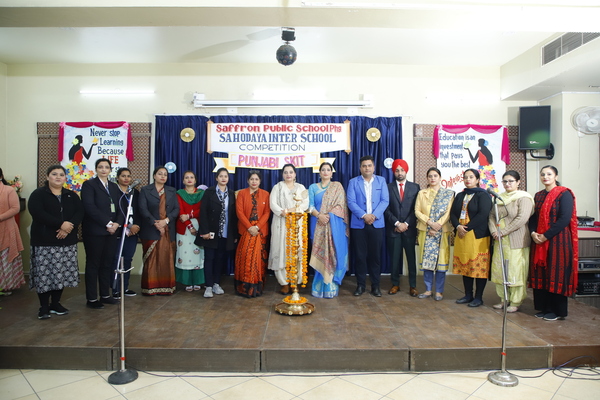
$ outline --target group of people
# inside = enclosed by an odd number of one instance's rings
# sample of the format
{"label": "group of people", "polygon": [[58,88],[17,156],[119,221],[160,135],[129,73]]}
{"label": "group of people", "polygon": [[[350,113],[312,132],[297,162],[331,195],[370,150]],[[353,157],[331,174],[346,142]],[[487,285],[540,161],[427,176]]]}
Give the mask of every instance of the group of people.
{"label": "group of people", "polygon": [[[498,217],[489,194],[480,185],[480,171],[468,168],[463,174],[465,189],[458,194],[441,186],[441,173],[435,166],[426,171],[427,187],[421,190],[418,184],[407,181],[408,164],[400,159],[393,161],[394,182],[388,183],[376,174],[373,156],[360,158],[360,175],[350,180],[347,189],[332,179],[333,166],[325,161],[319,168],[319,181],[307,188],[296,181],[296,166],[287,163],[282,169],[282,180],[268,192],[260,188],[262,176],[258,170],[248,171],[248,187],[235,192],[228,188],[229,174],[225,168],[218,169],[214,187],[199,186],[194,171],[185,171],[181,190],[166,185],[169,171],[161,165],[153,171],[153,182],[137,191],[132,185],[131,171],[125,167],[117,170],[117,184],[109,180],[112,165],[108,159],[98,159],[95,165],[96,177],[83,183],[81,196],[65,188],[66,171],[60,164],[48,167],[46,184],[32,192],[28,204],[32,216],[30,286],[37,291],[40,303],[38,319],[69,313],[60,303],[63,288],[77,286],[79,279],[77,260],[77,230],[81,223],[86,256],[85,279],[87,306],[95,310],[119,302],[120,297],[137,295],[129,286],[129,273],[115,274],[117,266],[129,271],[139,238],[143,249],[141,292],[145,295],[172,295],[180,282],[189,293],[204,288],[204,298],[225,293],[219,282],[228,259],[235,248],[234,292],[250,298],[263,294],[267,270],[272,270],[284,294],[290,293],[292,285],[305,283],[306,277],[296,273],[298,282],[291,282],[285,263],[290,261],[286,237],[301,237],[301,232],[288,232],[294,227],[300,231],[303,224],[289,225],[286,215],[306,210],[310,249],[301,242],[295,260],[299,265],[304,258],[315,271],[310,294],[323,299],[335,297],[349,268],[349,248],[353,249],[357,297],[365,293],[368,273],[371,294],[380,298],[381,252],[385,237],[391,263],[391,296],[399,292],[404,255],[407,261],[409,296],[442,301],[446,274],[452,263],[453,273],[463,275],[464,296],[455,302],[473,307],[482,306],[486,281],[491,278],[502,301],[493,307],[515,313],[526,297],[527,281],[534,290],[536,316],[550,321],[567,317],[567,298],[574,293],[577,283],[577,243],[575,195],[557,181],[558,171],[552,165],[541,168],[541,181],[545,188],[533,197],[519,188],[520,176],[516,171],[507,171],[502,178],[505,191],[499,195]],[[0,170],[1,281],[5,290],[24,284],[20,254],[22,246],[14,220],[16,194],[4,181]],[[508,299],[504,295],[500,241],[508,273]],[[417,293],[417,267],[423,271],[425,292]],[[452,235],[454,239],[453,260],[449,259]]]}
{"label": "group of people", "polygon": [[[503,174],[502,181],[505,191],[497,196],[497,207],[493,208],[491,195],[480,186],[480,171],[468,168],[463,174],[464,190],[457,194],[441,186],[441,172],[435,167],[427,171],[428,188],[419,191],[418,185],[406,181],[407,164],[397,159],[392,166],[396,181],[389,185],[390,204],[385,213],[388,241],[392,263],[392,287],[388,294],[395,294],[399,290],[397,272],[402,266],[402,248],[405,252],[408,263],[410,294],[422,299],[432,297],[438,301],[443,299],[445,275],[450,265],[450,239],[454,231],[453,273],[463,276],[464,296],[455,303],[476,307],[483,305],[483,293],[488,279],[492,280],[501,301],[492,308],[516,312],[527,296],[527,285],[533,289],[536,317],[551,321],[564,319],[568,314],[568,297],[575,293],[577,286],[578,247],[575,196],[571,190],[559,184],[557,168],[549,165],[541,168],[540,177],[544,188],[533,197],[524,190],[519,190],[520,174],[510,169]],[[426,290],[419,295],[414,288],[417,261],[422,271]],[[372,295],[380,295],[375,278],[372,282]],[[355,295],[360,295],[364,290],[363,282],[359,281]],[[419,244],[418,257],[414,255],[415,236]],[[506,300],[504,282],[508,282]],[[416,224],[416,231],[409,228]],[[432,287],[435,277],[435,293]]]}

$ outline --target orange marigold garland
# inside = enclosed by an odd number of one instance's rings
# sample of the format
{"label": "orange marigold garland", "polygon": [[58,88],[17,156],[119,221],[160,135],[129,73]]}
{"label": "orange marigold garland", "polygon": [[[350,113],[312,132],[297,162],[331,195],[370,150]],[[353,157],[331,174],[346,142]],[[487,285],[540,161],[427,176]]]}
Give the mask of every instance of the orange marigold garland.
{"label": "orange marigold garland", "polygon": [[[288,213],[286,216],[286,229],[287,233],[285,242],[286,246],[286,277],[292,289],[297,288],[298,278],[298,272],[302,273],[301,287],[306,287],[308,280],[307,272],[308,262],[308,257],[306,249],[308,248],[308,240],[307,219],[303,213]],[[302,246],[302,254],[300,259],[300,242],[299,244],[300,237],[299,233],[301,234]],[[299,272],[299,261],[301,270]]]}

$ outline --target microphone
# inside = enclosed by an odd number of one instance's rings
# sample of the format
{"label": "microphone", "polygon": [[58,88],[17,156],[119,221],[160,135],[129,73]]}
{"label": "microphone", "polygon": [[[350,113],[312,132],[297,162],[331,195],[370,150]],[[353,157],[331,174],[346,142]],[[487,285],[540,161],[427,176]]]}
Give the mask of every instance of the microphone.
{"label": "microphone", "polygon": [[135,187],[139,186],[141,182],[139,182],[141,181],[137,179],[133,181],[129,187],[129,192],[131,192]]}
{"label": "microphone", "polygon": [[504,202],[502,198],[501,198],[491,187],[487,189],[487,193],[499,200],[503,202]]}

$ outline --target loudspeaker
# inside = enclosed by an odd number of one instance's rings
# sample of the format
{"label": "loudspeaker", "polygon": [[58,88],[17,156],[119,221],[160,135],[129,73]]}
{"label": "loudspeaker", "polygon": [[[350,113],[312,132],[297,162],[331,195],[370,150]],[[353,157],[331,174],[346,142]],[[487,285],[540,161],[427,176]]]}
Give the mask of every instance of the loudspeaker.
{"label": "loudspeaker", "polygon": [[519,149],[524,150],[541,150],[550,148],[551,106],[528,106],[526,107],[519,107]]}

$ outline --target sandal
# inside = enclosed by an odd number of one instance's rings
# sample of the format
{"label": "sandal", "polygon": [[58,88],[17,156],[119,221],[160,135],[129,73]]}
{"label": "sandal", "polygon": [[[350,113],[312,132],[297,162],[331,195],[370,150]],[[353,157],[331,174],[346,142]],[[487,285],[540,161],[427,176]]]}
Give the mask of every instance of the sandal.
{"label": "sandal", "polygon": [[188,292],[192,292],[194,290],[193,287],[194,286],[187,286],[185,290]]}
{"label": "sandal", "polygon": [[201,290],[201,286],[195,285],[193,287],[194,292],[195,291],[197,291]]}

